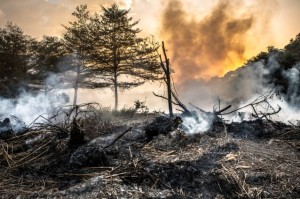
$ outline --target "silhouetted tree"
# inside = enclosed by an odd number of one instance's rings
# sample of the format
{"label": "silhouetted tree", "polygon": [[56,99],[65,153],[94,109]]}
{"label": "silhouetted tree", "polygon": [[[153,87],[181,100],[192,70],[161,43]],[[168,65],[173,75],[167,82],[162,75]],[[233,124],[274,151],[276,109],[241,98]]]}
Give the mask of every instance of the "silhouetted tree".
{"label": "silhouetted tree", "polygon": [[70,22],[70,27],[64,26],[67,30],[65,34],[63,35],[66,47],[70,55],[65,59],[70,63],[66,64],[72,69],[74,69],[75,77],[73,82],[74,94],[74,100],[73,104],[76,105],[77,101],[77,93],[79,87],[94,88],[102,88],[107,86],[107,83],[102,82],[97,80],[98,73],[91,67],[90,67],[92,63],[90,57],[89,53],[93,44],[89,26],[90,26],[90,18],[89,13],[86,5],[82,5],[77,7],[75,12],[71,14],[77,18],[77,20],[73,22]]}
{"label": "silhouetted tree", "polygon": [[32,67],[31,56],[31,46],[34,41],[33,39],[23,33],[23,31],[16,25],[9,21],[4,28],[0,28],[0,96],[7,97],[15,97],[18,93],[20,87],[26,88],[29,82],[30,78],[27,77]]}
{"label": "silhouetted tree", "polygon": [[296,39],[291,39],[289,44],[288,44],[284,47],[283,52],[280,57],[279,60],[281,64],[285,69],[289,69],[290,68],[294,65],[300,61],[300,33],[294,38]]}
{"label": "silhouetted tree", "polygon": [[70,68],[64,64],[65,57],[68,55],[64,44],[62,40],[57,37],[47,36],[43,36],[41,41],[37,42],[33,45],[33,49],[34,53],[32,57],[32,61],[34,62],[34,69],[35,71],[31,78],[34,84],[39,86],[43,85],[45,89],[45,92],[49,91],[51,85],[49,83],[45,82],[51,74],[57,74],[57,76],[61,75]]}
{"label": "silhouetted tree", "polygon": [[89,46],[89,50],[91,57],[95,63],[95,67],[102,76],[105,81],[110,84],[114,91],[115,101],[115,108],[117,111],[118,105],[118,96],[119,88],[123,90],[138,86],[149,80],[154,80],[158,79],[158,76],[162,71],[157,60],[157,56],[155,53],[158,47],[157,43],[153,42],[148,38],[143,38],[137,37],[141,30],[134,27],[139,23],[128,16],[129,10],[119,9],[117,5],[115,4],[108,8],[102,7],[103,14],[99,15],[96,15],[91,18],[91,24],[90,29],[93,40],[91,45]]}

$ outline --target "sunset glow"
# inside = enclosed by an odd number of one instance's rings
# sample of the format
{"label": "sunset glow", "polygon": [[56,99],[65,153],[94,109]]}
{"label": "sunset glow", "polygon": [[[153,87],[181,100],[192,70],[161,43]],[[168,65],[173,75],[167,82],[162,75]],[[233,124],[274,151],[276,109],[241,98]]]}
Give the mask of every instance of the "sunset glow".
{"label": "sunset glow", "polygon": [[[130,9],[130,15],[135,20],[139,20],[138,28],[142,29],[141,35],[146,37],[153,35],[158,42],[165,41],[168,55],[174,72],[173,77],[175,84],[181,88],[186,89],[187,82],[202,80],[206,81],[215,76],[219,77],[241,66],[250,58],[265,50],[268,46],[272,45],[278,48],[282,48],[300,32],[300,24],[298,20],[300,16],[300,1],[296,0],[245,0],[241,1],[237,0],[170,0],[166,1],[156,0],[102,0],[98,1],[90,0],[86,1],[80,0],[50,0],[46,1],[22,0],[0,0],[0,26],[4,26],[8,20],[16,24],[27,34],[37,39],[41,39],[43,35],[56,36],[61,37],[65,30],[61,24],[68,25],[68,22],[74,20],[71,14],[79,4],[87,4],[91,14],[101,10],[100,4],[106,6],[116,3],[122,8]],[[147,90],[145,96],[152,95],[153,85],[143,85],[142,90]],[[162,85],[155,85],[156,88],[163,90]]]}
{"label": "sunset glow", "polygon": [[[156,40],[160,41],[164,40],[168,48],[172,64],[176,72],[174,75],[176,82],[182,81],[182,72],[180,68],[184,68],[188,67],[192,74],[189,78],[201,78],[208,79],[214,76],[223,76],[227,71],[233,70],[242,65],[245,61],[261,51],[266,50],[267,45],[273,45],[280,48],[296,35],[300,30],[300,26],[297,20],[300,16],[299,12],[300,4],[298,0],[290,0],[286,1],[280,0],[252,1],[233,1],[223,0],[215,1],[205,0],[199,1],[195,0],[183,1],[135,0],[119,0],[85,1],[81,0],[73,1],[67,0],[32,1],[26,1],[17,0],[13,1],[1,0],[0,13],[0,25],[4,25],[8,21],[12,21],[21,27],[25,33],[30,35],[36,38],[40,38],[44,35],[54,35],[59,36],[65,31],[61,24],[66,24],[73,19],[71,15],[77,5],[86,3],[92,13],[100,10],[99,4],[106,5],[116,3],[125,8],[131,8],[131,14],[136,20],[140,20],[139,27],[143,30],[142,34],[146,36],[155,35]],[[226,33],[221,29],[230,23],[239,28]],[[175,20],[174,27],[171,20],[166,21],[166,19],[171,19]],[[170,16],[170,12],[177,12],[174,16]],[[218,39],[222,39],[222,43],[218,43]],[[218,33],[218,35],[212,35]]]}

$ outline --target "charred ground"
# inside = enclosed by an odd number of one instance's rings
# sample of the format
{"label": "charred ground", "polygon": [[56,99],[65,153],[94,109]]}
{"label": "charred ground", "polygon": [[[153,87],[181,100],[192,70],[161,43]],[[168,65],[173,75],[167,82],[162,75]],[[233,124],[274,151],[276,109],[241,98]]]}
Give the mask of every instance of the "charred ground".
{"label": "charred ground", "polygon": [[287,125],[283,123],[261,120],[227,124],[220,122],[214,122],[211,128],[205,133],[189,135],[182,131],[175,129],[167,134],[159,134],[150,140],[144,131],[157,120],[158,114],[109,115],[103,111],[94,111],[78,122],[79,126],[85,137],[85,143],[78,146],[70,146],[70,135],[74,129],[73,121],[53,124],[37,124],[23,133],[1,141],[1,177],[0,192],[3,198],[14,198],[18,196],[22,198],[116,198],[120,197],[125,198],[296,198],[300,197],[300,184],[299,173],[300,169],[299,152],[300,127],[296,125]]}

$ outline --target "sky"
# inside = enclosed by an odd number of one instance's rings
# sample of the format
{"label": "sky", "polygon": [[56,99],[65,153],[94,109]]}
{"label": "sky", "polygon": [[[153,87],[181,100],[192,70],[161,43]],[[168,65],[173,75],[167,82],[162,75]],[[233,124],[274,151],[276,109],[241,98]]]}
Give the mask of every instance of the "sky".
{"label": "sky", "polygon": [[[0,27],[3,27],[7,21],[11,21],[15,23],[23,29],[25,33],[35,38],[40,39],[43,35],[60,36],[65,30],[61,24],[68,25],[68,22],[73,20],[72,13],[78,5],[87,4],[89,9],[92,13],[101,11],[100,5],[108,6],[115,2],[122,8],[131,8],[130,14],[135,19],[140,21],[138,26],[143,30],[141,35],[146,36],[154,35],[158,41],[166,40],[166,44],[169,48],[171,58],[178,57],[176,48],[181,49],[184,43],[189,47],[191,42],[199,44],[195,48],[206,45],[211,49],[210,45],[218,46],[215,39],[208,42],[196,42],[193,40],[200,40],[212,33],[211,37],[215,36],[223,36],[228,40],[232,37],[232,41],[223,41],[227,52],[223,56],[230,57],[226,59],[221,58],[220,54],[215,55],[220,59],[211,63],[204,59],[212,59],[215,52],[203,51],[195,51],[187,56],[197,56],[193,64],[197,64],[202,63],[203,67],[208,67],[213,64],[222,66],[198,73],[194,78],[202,77],[208,79],[215,75],[219,76],[223,75],[229,70],[234,69],[239,66],[247,59],[264,50],[270,45],[281,48],[300,32],[300,23],[296,20],[300,18],[300,0],[189,0],[79,0],[0,0]],[[237,34],[217,35],[212,35],[219,29],[221,24],[232,22],[240,18],[244,30],[235,32]],[[224,16],[222,22],[218,24],[213,17],[223,12]],[[242,52],[238,53],[229,46],[238,46]],[[174,68],[178,68],[181,61],[175,58]],[[201,71],[201,67],[195,67],[195,70]],[[172,24],[171,19],[176,19],[175,23]],[[183,39],[177,34],[184,35]],[[216,25],[215,29],[209,27]],[[193,35],[190,38],[186,35]],[[181,46],[172,46],[175,44]]]}
{"label": "sky", "polygon": [[[101,11],[100,5],[109,6],[114,3],[118,4],[121,8],[131,9],[130,14],[135,20],[140,20],[138,27],[142,29],[142,36],[154,35],[157,41],[165,41],[172,66],[175,72],[173,76],[176,84],[182,87],[188,81],[202,79],[207,80],[215,76],[222,76],[227,72],[240,66],[248,59],[272,45],[278,48],[283,47],[300,32],[300,0],[0,0],[0,27],[4,26],[7,21],[11,21],[19,26],[26,34],[38,39],[44,35],[55,36],[61,36],[64,31],[63,25],[68,25],[68,22],[74,20],[71,14],[79,4],[87,4],[89,9],[92,13]],[[139,94],[143,91],[147,92],[144,96],[151,96],[151,89],[156,88],[163,92],[164,88],[158,85],[148,85],[134,91]]]}

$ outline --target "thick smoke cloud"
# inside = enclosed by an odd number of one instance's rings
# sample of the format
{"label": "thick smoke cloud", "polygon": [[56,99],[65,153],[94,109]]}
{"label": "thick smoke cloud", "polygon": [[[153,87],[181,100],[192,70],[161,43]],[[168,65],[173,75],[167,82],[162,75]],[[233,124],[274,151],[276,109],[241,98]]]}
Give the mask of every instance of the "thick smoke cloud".
{"label": "thick smoke cloud", "polygon": [[174,79],[180,96],[185,104],[191,103],[211,112],[214,105],[220,100],[223,106],[229,105],[235,105],[236,108],[258,96],[258,93],[263,93],[271,89],[281,90],[281,87],[276,87],[272,79],[278,72],[289,84],[287,91],[284,97],[289,103],[295,105],[299,101],[296,96],[299,96],[299,74],[298,65],[287,71],[277,71],[281,67],[274,55],[270,56],[267,62],[259,61],[243,67],[235,71],[227,73],[241,66],[249,58],[245,54],[249,44],[249,40],[258,42],[258,36],[263,42],[264,38],[255,33],[260,33],[267,32],[271,24],[271,19],[278,7],[277,1],[264,1],[265,6],[261,2],[256,1],[250,6],[245,4],[247,1],[239,1],[219,0],[213,7],[211,11],[202,18],[198,18],[188,11],[184,6],[184,1],[169,1],[163,13],[161,31],[161,35],[165,38],[173,69],[175,70]]}
{"label": "thick smoke cloud", "polygon": [[234,15],[235,11],[239,9],[232,2],[234,1],[221,0],[213,9],[209,15],[200,20],[190,16],[190,14],[183,9],[183,4],[179,1],[170,1],[164,12],[162,26],[162,36],[166,38],[167,43],[172,55],[171,59],[176,73],[175,75],[177,83],[183,83],[191,79],[208,78],[217,75],[224,75],[225,72],[232,68],[236,67],[244,61],[245,43],[246,34],[254,22],[253,16],[245,15],[242,17],[238,17]]}

